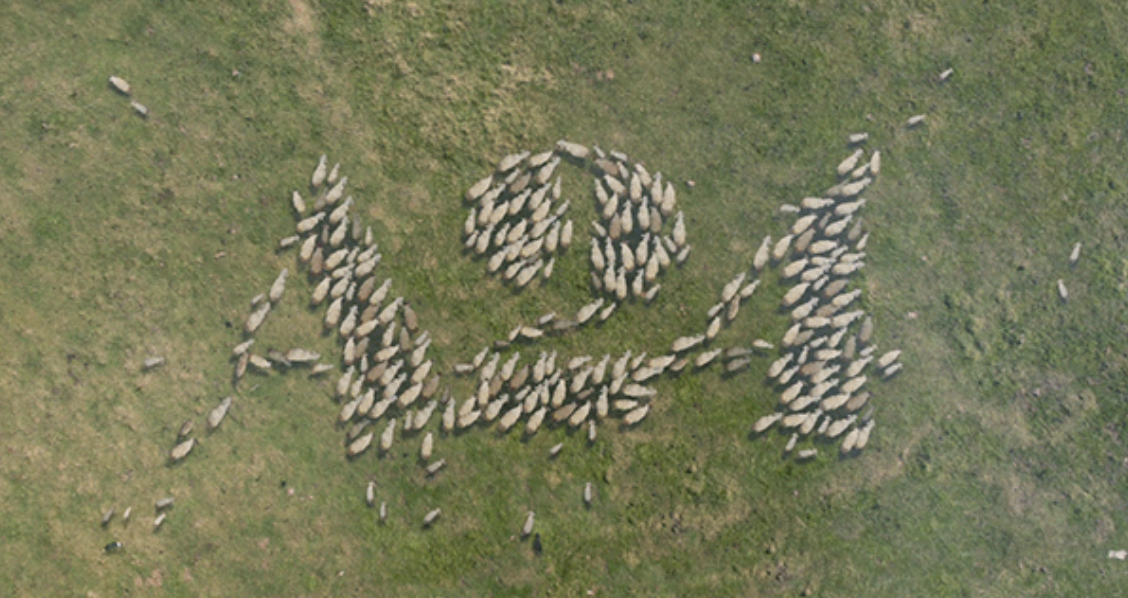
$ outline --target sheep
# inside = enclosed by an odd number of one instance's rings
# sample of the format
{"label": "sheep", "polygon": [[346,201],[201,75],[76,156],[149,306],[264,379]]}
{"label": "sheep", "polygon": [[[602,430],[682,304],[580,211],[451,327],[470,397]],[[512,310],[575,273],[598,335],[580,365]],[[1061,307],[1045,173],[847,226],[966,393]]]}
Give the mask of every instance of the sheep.
{"label": "sheep", "polygon": [[247,319],[245,325],[245,330],[247,334],[254,334],[263,322],[267,314],[271,308],[271,302],[264,302],[258,309],[250,314]]}
{"label": "sheep", "polygon": [[705,336],[707,340],[713,340],[719,333],[722,323],[722,316],[719,315],[714,317],[706,329]]}
{"label": "sheep", "polygon": [[838,245],[837,241],[830,239],[825,239],[814,242],[810,245],[808,250],[811,255],[819,255],[833,251]]}
{"label": "sheep", "polygon": [[786,279],[792,278],[802,273],[809,263],[810,263],[808,259],[798,259],[800,260],[790,262],[781,269],[781,278]]}
{"label": "sheep", "polygon": [[585,323],[593,317],[598,309],[604,304],[604,298],[600,298],[595,301],[584,306],[577,312],[576,321],[581,324]]}
{"label": "sheep", "polygon": [[784,296],[782,300],[782,305],[785,307],[789,307],[796,303],[800,299],[802,298],[810,286],[810,283],[800,283],[789,290]]}
{"label": "sheep", "polygon": [[825,411],[833,411],[840,408],[849,401],[851,395],[847,393],[842,393],[840,394],[832,395],[822,399],[819,407]]}
{"label": "sheep", "polygon": [[1071,267],[1076,266],[1080,256],[1081,246],[1082,246],[1081,242],[1077,242],[1073,247],[1069,257],[1069,263]]}
{"label": "sheep", "polygon": [[867,316],[863,322],[858,337],[858,342],[864,344],[868,344],[872,336],[873,330],[873,321],[871,316]]}
{"label": "sheep", "polygon": [[814,238],[816,230],[813,226],[797,237],[792,247],[794,254],[799,255],[806,253],[809,246]]}
{"label": "sheep", "polygon": [[325,205],[328,206],[332,205],[341,198],[348,182],[348,177],[343,177],[325,194]]}
{"label": "sheep", "polygon": [[526,434],[530,436],[535,434],[537,432],[547,413],[547,407],[542,406],[541,408],[534,412],[532,414],[527,421],[525,430]]}
{"label": "sheep", "polygon": [[794,353],[790,353],[776,360],[769,366],[768,373],[768,378],[777,378],[783,371],[794,357]]}
{"label": "sheep", "polygon": [[170,452],[170,461],[174,463],[184,459],[192,450],[195,446],[197,442],[195,438],[191,438],[176,445]]}
{"label": "sheep", "polygon": [[906,127],[911,128],[916,126],[925,121],[925,115],[915,115],[906,120]]}
{"label": "sheep", "polygon": [[676,206],[676,191],[672,184],[667,180],[660,205],[660,212],[665,216],[673,215],[673,211]]}
{"label": "sheep", "polygon": [[780,401],[782,405],[787,405],[797,398],[802,391],[805,385],[804,381],[799,381],[789,387],[781,394]]}
{"label": "sheep", "polygon": [[864,427],[860,429],[853,448],[860,451],[864,449],[867,444],[871,433],[875,425],[875,420],[871,419]]}
{"label": "sheep", "polygon": [[862,387],[867,380],[867,376],[858,376],[849,380],[843,384],[841,389],[843,393],[851,394]]}
{"label": "sheep", "polygon": [[583,492],[583,499],[586,506],[590,507],[593,501],[593,486],[591,482],[586,482]]}
{"label": "sheep", "polygon": [[442,416],[442,426],[443,430],[449,432],[453,430],[456,422],[455,400],[450,400],[447,404]]}
{"label": "sheep", "polygon": [[604,271],[606,262],[598,242],[595,238],[591,238],[591,246],[590,257],[593,268],[597,271]]}
{"label": "sheep", "polygon": [[[396,418],[392,418],[388,423],[380,437],[380,450],[384,452],[389,451],[392,446],[397,422]],[[370,436],[374,433],[369,433]]]}
{"label": "sheep", "polygon": [[724,304],[730,302],[737,294],[746,277],[746,272],[740,272],[728,283],[723,287],[721,295],[721,300]]}
{"label": "sheep", "polygon": [[809,434],[814,430],[816,425],[823,414],[821,410],[817,410],[806,414],[806,418],[799,427],[799,434],[805,436]]}
{"label": "sheep", "polygon": [[533,511],[529,511],[522,529],[521,537],[523,538],[527,537],[532,534],[534,526],[535,519],[535,515]]}
{"label": "sheep", "polygon": [[131,85],[125,80],[117,76],[110,76],[109,81],[113,88],[120,93],[127,96],[131,95]]}
{"label": "sheep", "polygon": [[436,520],[440,517],[442,512],[441,508],[436,508],[426,514],[423,520],[423,525],[425,528],[433,525]]}
{"label": "sheep", "polygon": [[[854,152],[837,166],[836,171],[839,176],[844,176],[854,169],[859,160],[863,154],[863,150],[859,149]],[[863,136],[861,140],[866,139]]]}
{"label": "sheep", "polygon": [[428,477],[432,477],[438,473],[442,469],[447,465],[447,461],[443,458],[428,465],[425,470]]}
{"label": "sheep", "polygon": [[865,315],[865,312],[861,310],[856,310],[836,315],[832,318],[830,323],[833,328],[840,329],[850,325],[852,323],[859,318]]}
{"label": "sheep", "polygon": [[766,415],[758,419],[753,425],[753,432],[759,434],[763,433],[783,417],[782,413],[777,412],[772,414]]}
{"label": "sheep", "polygon": [[900,356],[902,352],[901,350],[891,350],[878,358],[876,363],[879,368],[885,368],[894,363]]}
{"label": "sheep", "polygon": [[693,362],[696,368],[704,368],[714,361],[718,355],[722,352],[722,349],[716,349],[704,352],[697,355]]}
{"label": "sheep", "polygon": [[725,364],[725,373],[730,374],[734,373],[749,367],[751,364],[751,358],[743,358],[730,361]]}
{"label": "sheep", "polygon": [[821,210],[834,204],[835,200],[817,197],[805,197],[800,203],[801,208],[806,210],[817,211]]}
{"label": "sheep", "polygon": [[799,434],[792,434],[784,449],[784,453],[790,453],[795,447],[797,443],[799,438]]}
{"label": "sheep", "polygon": [[622,420],[625,426],[633,426],[640,422],[648,414],[650,407],[648,403],[625,414]]}
{"label": "sheep", "polygon": [[809,229],[814,222],[818,219],[819,215],[817,214],[808,214],[810,215],[802,216],[795,221],[790,229],[790,233],[792,236],[796,235],[800,235]]}
{"label": "sheep", "polygon": [[358,456],[369,448],[374,437],[374,432],[369,432],[348,445],[347,453],[350,458]]}
{"label": "sheep", "polygon": [[896,363],[886,368],[883,372],[883,378],[888,379],[890,378],[900,371],[903,366],[903,363]]}
{"label": "sheep", "polygon": [[851,362],[846,371],[846,376],[849,378],[853,378],[860,374],[872,359],[872,357],[862,358]]}
{"label": "sheep", "polygon": [[574,159],[583,161],[588,159],[591,153],[591,149],[579,144],[562,139],[557,141],[555,147],[556,151],[561,153],[566,154]]}
{"label": "sheep", "polygon": [[686,245],[686,232],[683,212],[680,211],[676,214],[674,227],[672,233],[672,237],[676,245],[680,248],[684,248]]}
{"label": "sheep", "polygon": [[493,182],[493,175],[491,174],[473,184],[467,191],[464,196],[465,201],[470,202],[478,201],[490,188]]}
{"label": "sheep", "polygon": [[161,527],[167,516],[167,513],[163,513],[155,518],[154,523],[154,531],[158,530]]}
{"label": "sheep", "polygon": [[853,215],[848,215],[827,225],[823,232],[827,237],[835,237],[841,234],[852,219]]}
{"label": "sheep", "polygon": [[792,322],[798,322],[803,320],[809,316],[814,308],[818,305],[819,299],[815,297],[793,309],[790,314]]}
{"label": "sheep", "polygon": [[226,397],[217,407],[210,411],[207,420],[207,426],[209,431],[217,428],[222,422],[232,404],[232,397]]}
{"label": "sheep", "polygon": [[804,449],[799,451],[796,455],[796,459],[802,461],[808,460],[812,459],[816,457],[818,453],[818,449],[814,448],[809,449]]}
{"label": "sheep", "polygon": [[1069,295],[1068,291],[1062,279],[1057,279],[1057,287],[1060,299],[1064,302],[1068,302]]}

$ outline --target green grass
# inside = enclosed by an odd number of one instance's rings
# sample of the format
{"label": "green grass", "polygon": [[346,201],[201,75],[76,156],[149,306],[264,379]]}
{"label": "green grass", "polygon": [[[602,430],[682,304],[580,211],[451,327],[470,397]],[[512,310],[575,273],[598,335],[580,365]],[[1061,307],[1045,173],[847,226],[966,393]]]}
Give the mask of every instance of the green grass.
{"label": "green grass", "polygon": [[[1126,547],[1126,278],[1124,116],[1128,13],[1119,3],[873,3],[362,2],[271,1],[219,7],[147,2],[9,2],[0,9],[0,335],[0,389],[8,407],[0,428],[0,595],[578,595],[637,595],[1006,596],[1115,595],[1128,574],[1106,551]],[[749,439],[748,429],[777,399],[763,381],[767,358],[729,380],[712,371],[662,381],[656,411],[635,431],[604,425],[594,447],[557,429],[526,440],[485,430],[439,438],[435,452],[451,463],[435,480],[425,481],[411,438],[387,456],[345,460],[331,385],[296,375],[255,376],[238,391],[230,418],[184,464],[167,468],[164,459],[182,420],[202,415],[231,390],[229,354],[250,303],[294,257],[273,248],[292,228],[288,192],[304,186],[320,153],[340,162],[362,214],[381,242],[384,268],[436,338],[433,356],[447,366],[544,311],[569,312],[588,300],[586,225],[551,281],[514,294],[460,252],[461,193],[509,151],[546,148],[562,137],[624,151],[675,182],[695,249],[686,268],[667,273],[654,306],[627,305],[610,322],[543,345],[565,356],[631,349],[657,354],[674,336],[697,332],[721,285],[747,264],[764,234],[781,235],[787,222],[774,208],[830,187],[848,133],[865,130],[886,159],[863,216],[872,233],[862,285],[882,348],[904,348],[905,372],[875,389],[878,427],[864,456],[840,461],[828,445],[813,464],[780,459],[784,436]],[[301,297],[311,290],[303,276],[293,276],[286,298],[258,335],[262,344],[336,350]],[[787,325],[774,306],[783,291],[771,273],[723,342],[778,338]],[[575,169],[563,172],[578,223],[590,220],[589,181]],[[106,83],[109,74],[124,76],[153,115],[142,121]],[[530,507],[546,549],[539,558],[516,535]],[[383,527],[362,500],[369,478],[392,513]],[[177,500],[162,531],[151,533],[152,502],[168,494]],[[102,510],[130,506],[134,522],[98,527]],[[445,511],[435,529],[421,531],[418,521],[434,505]],[[169,358],[165,367],[140,374],[140,362],[154,353]],[[580,496],[585,481],[596,483],[596,505],[584,510]],[[1076,240],[1084,241],[1081,262],[1071,270],[1065,257]],[[1060,277],[1071,291],[1063,306],[1053,286]],[[127,545],[120,555],[101,552],[115,538]],[[564,439],[565,452],[550,462],[546,450]],[[903,122],[917,112],[929,118],[909,131]]]}

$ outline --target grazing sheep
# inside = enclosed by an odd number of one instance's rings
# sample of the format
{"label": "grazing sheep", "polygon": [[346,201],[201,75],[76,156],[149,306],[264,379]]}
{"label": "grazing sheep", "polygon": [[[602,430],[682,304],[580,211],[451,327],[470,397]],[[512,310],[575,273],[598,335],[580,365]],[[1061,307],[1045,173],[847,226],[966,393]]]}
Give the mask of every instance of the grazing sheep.
{"label": "grazing sheep", "polygon": [[917,126],[925,120],[925,115],[916,115],[909,118],[906,123],[906,126],[910,128]]}
{"label": "grazing sheep", "polygon": [[721,300],[724,304],[730,302],[737,294],[746,277],[746,272],[741,272],[723,287],[721,295]]}
{"label": "grazing sheep", "polygon": [[170,460],[175,463],[185,458],[192,450],[196,444],[196,438],[191,438],[176,445],[170,452]]}
{"label": "grazing sheep", "polygon": [[207,418],[207,426],[209,431],[217,428],[222,422],[232,404],[232,397],[226,397],[220,404],[210,412]]}
{"label": "grazing sheep", "polygon": [[844,383],[841,389],[843,393],[852,394],[863,386],[867,380],[867,377],[863,375],[851,379]]}
{"label": "grazing sheep", "polygon": [[[384,452],[389,451],[393,443],[396,426],[397,422],[396,418],[392,418],[382,433],[380,439],[380,450]],[[369,433],[368,436],[370,436],[374,433]],[[372,441],[370,437],[369,442]]]}
{"label": "grazing sheep", "polygon": [[706,329],[705,336],[707,340],[713,340],[719,333],[722,323],[722,316],[719,315],[714,317]]}
{"label": "grazing sheep", "polygon": [[[863,150],[859,149],[854,152],[837,166],[836,171],[839,176],[844,176],[853,170],[863,154]],[[859,141],[864,140],[866,137],[862,137]],[[851,143],[855,143],[852,140]]]}
{"label": "grazing sheep", "polygon": [[1069,263],[1071,267],[1076,265],[1078,261],[1080,256],[1081,246],[1082,246],[1081,242],[1077,242],[1073,247],[1069,257]]}
{"label": "grazing sheep", "polygon": [[493,182],[493,175],[491,174],[480,180],[469,188],[464,197],[467,202],[474,202],[479,200],[490,188]]}
{"label": "grazing sheep", "polygon": [[529,511],[526,518],[525,522],[522,528],[522,538],[526,537],[532,534],[534,526],[535,519],[535,515],[533,511]]}
{"label": "grazing sheep", "polygon": [[810,285],[809,283],[800,283],[789,290],[784,296],[782,300],[782,305],[785,307],[790,307],[803,297]]}
{"label": "grazing sheep", "polygon": [[673,242],[680,248],[684,248],[686,245],[686,231],[683,212],[679,211],[675,217],[675,222],[672,234]]}
{"label": "grazing sheep", "polygon": [[423,520],[423,526],[428,527],[432,526],[437,519],[441,516],[442,511],[439,507],[426,514]]}
{"label": "grazing sheep", "polygon": [[674,340],[671,346],[671,353],[681,353],[689,350],[701,344],[705,339],[704,335],[693,335],[680,337]]}
{"label": "grazing sheep", "polygon": [[879,368],[886,368],[897,360],[900,356],[902,352],[901,350],[891,350],[878,358],[876,363]]}
{"label": "grazing sheep", "polygon": [[637,424],[648,414],[650,407],[648,403],[625,414],[622,420],[625,425],[630,426]]}
{"label": "grazing sheep", "polygon": [[347,454],[350,458],[358,456],[369,448],[372,442],[374,436],[374,432],[368,432],[348,445]]}
{"label": "grazing sheep", "polygon": [[1057,279],[1057,287],[1060,298],[1063,302],[1068,301],[1069,295],[1068,291],[1062,279]]}
{"label": "grazing sheep", "polygon": [[115,90],[124,95],[128,96],[131,92],[131,85],[125,80],[117,76],[110,76],[109,81]]}
{"label": "grazing sheep", "polygon": [[753,425],[753,432],[759,434],[764,432],[781,419],[783,418],[783,414],[778,412],[772,414],[766,415],[758,419]]}
{"label": "grazing sheep", "polygon": [[868,344],[871,339],[873,331],[873,321],[871,316],[867,316],[863,322],[857,338],[859,343]]}
{"label": "grazing sheep", "polygon": [[819,218],[819,214],[808,214],[810,215],[802,216],[795,221],[790,229],[790,236],[800,235],[808,230],[812,225]]}
{"label": "grazing sheep", "polygon": [[871,433],[875,425],[875,420],[871,420],[867,422],[865,426],[859,431],[853,448],[859,451],[863,450],[867,444]]}
{"label": "grazing sheep", "polygon": [[445,459],[441,459],[437,461],[428,465],[425,470],[426,471],[426,475],[430,477],[435,475],[448,464]]}
{"label": "grazing sheep", "polygon": [[264,302],[259,308],[248,316],[245,326],[245,331],[249,334],[253,334],[260,327],[271,307],[271,302]]}

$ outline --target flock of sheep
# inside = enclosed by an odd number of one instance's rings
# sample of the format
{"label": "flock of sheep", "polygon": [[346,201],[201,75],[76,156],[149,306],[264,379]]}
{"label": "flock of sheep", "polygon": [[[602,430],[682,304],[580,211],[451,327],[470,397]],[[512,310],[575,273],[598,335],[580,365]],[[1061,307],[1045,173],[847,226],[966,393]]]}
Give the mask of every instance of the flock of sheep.
{"label": "flock of sheep", "polygon": [[[416,440],[428,478],[438,475],[448,461],[434,458],[437,434],[492,425],[502,435],[521,425],[521,433],[534,436],[543,425],[584,429],[589,443],[595,443],[600,424],[616,419],[629,428],[648,416],[658,392],[652,384],[665,374],[702,371],[716,361],[730,374],[748,368],[755,354],[774,349],[775,344],[756,338],[746,347],[713,347],[722,328],[731,323],[760,285],[758,274],[771,264],[779,265],[782,279],[796,281],[782,300],[794,323],[780,341],[781,354],[768,373],[782,391],[779,410],[758,420],[752,428],[761,435],[775,424],[792,432],[785,451],[790,452],[801,437],[843,438],[842,453],[864,449],[874,424],[870,413],[857,415],[868,401],[866,368],[872,363],[885,378],[899,371],[898,350],[874,358],[873,321],[860,310],[847,310],[862,291],[847,289],[851,275],[864,266],[866,240],[859,212],[867,201],[858,196],[881,170],[877,151],[864,163],[860,148],[837,168],[842,181],[822,195],[781,209],[798,216],[789,233],[774,243],[765,237],[748,271],[738,273],[722,289],[701,333],[674,339],[668,350],[654,356],[629,350],[617,355],[558,357],[556,351],[530,351],[529,344],[611,316],[620,302],[634,298],[649,303],[661,287],[656,278],[667,268],[684,262],[691,249],[673,185],[622,154],[561,140],[552,151],[510,154],[464,194],[469,211],[462,230],[467,251],[488,259],[487,269],[522,288],[538,275],[550,277],[557,253],[570,248],[574,223],[564,218],[571,203],[561,200],[561,179],[553,176],[562,161],[579,165],[593,174],[597,213],[590,245],[591,283],[598,296],[567,318],[548,313],[451,368],[449,373],[469,380],[467,396],[455,397],[428,352],[432,340],[408,301],[392,293],[392,280],[379,272],[381,257],[371,229],[362,226],[347,191],[348,180],[322,156],[312,175],[310,200],[293,191],[291,202],[297,221],[295,233],[279,241],[280,249],[295,247],[313,282],[311,305],[324,307],[323,326],[339,339],[342,371],[334,384],[346,455],[352,460],[373,449],[387,453],[398,440]],[[264,371],[306,368],[314,376],[336,369],[315,352],[299,347],[258,352],[254,337],[285,292],[290,269],[284,267],[267,292],[255,297],[245,323],[243,340],[232,348],[236,385],[249,368]],[[169,455],[170,463],[185,459],[196,445],[190,420],[184,424]],[[208,431],[218,428],[233,403],[229,396],[207,415]],[[385,522],[389,509],[371,482],[364,497]],[[422,518],[425,527],[436,523],[442,512],[430,508]],[[536,516],[528,511],[521,536],[531,535]],[[583,501],[590,506],[594,492],[590,481],[583,488]],[[798,451],[801,460],[816,456],[814,448]],[[549,452],[553,457],[564,448],[560,442]]]}
{"label": "flock of sheep", "polygon": [[[782,308],[789,311],[793,323],[780,341],[782,355],[769,366],[768,376],[781,390],[778,410],[755,421],[752,431],[761,435],[777,424],[791,433],[784,452],[791,452],[803,437],[831,441],[843,436],[839,451],[844,454],[864,449],[875,425],[871,409],[858,416],[871,394],[866,388],[870,370],[887,379],[901,370],[900,350],[892,350],[878,357],[873,339],[873,319],[861,309],[849,309],[861,297],[861,289],[849,289],[850,277],[864,267],[868,237],[860,214],[867,200],[859,196],[880,172],[881,156],[876,150],[863,162],[864,150],[856,149],[835,169],[840,181],[818,197],[805,197],[798,206],[786,204],[780,210],[797,215],[787,234],[773,243],[770,236],[764,238],[753,259],[753,269],[759,271],[773,261],[780,263],[780,278],[793,284],[782,299]],[[816,457],[818,448],[806,448],[797,452],[799,460]],[[851,136],[851,143],[865,143],[865,134]]]}

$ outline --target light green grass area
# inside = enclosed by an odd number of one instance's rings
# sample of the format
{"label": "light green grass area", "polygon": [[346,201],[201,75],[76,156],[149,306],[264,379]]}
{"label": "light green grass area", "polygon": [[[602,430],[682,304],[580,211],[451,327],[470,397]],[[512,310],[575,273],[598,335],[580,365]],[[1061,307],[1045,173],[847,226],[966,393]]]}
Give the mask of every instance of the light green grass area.
{"label": "light green grass area", "polygon": [[[411,596],[415,595],[876,596],[1115,596],[1128,586],[1128,563],[1108,559],[1108,550],[1128,548],[1128,347],[1126,191],[1128,187],[1128,9],[1118,2],[672,2],[299,0],[221,3],[17,1],[0,4],[0,397],[0,594],[18,596]],[[461,251],[462,193],[510,151],[548,149],[561,137],[623,151],[676,183],[694,251],[685,267],[668,273],[653,306],[627,305],[606,324],[524,349],[526,353],[662,352],[674,336],[699,332],[721,286],[748,264],[763,235],[780,236],[789,222],[775,208],[829,188],[849,134],[862,130],[884,157],[883,173],[867,196],[868,266],[858,279],[882,349],[903,348],[904,372],[874,387],[877,427],[865,453],[843,460],[831,444],[810,464],[781,458],[784,435],[749,438],[750,423],[773,410],[778,392],[764,383],[768,356],[731,379],[714,370],[661,380],[654,412],[634,430],[604,424],[593,447],[579,434],[550,428],[528,440],[482,428],[437,439],[436,453],[451,465],[429,481],[416,460],[419,436],[401,441],[389,455],[346,460],[331,377],[253,374],[232,391],[230,353],[251,303],[285,266],[294,272],[285,298],[257,336],[263,348],[301,345],[332,355],[337,349],[306,300],[312,287],[277,241],[293,231],[289,192],[304,188],[320,154],[341,163],[362,216],[382,244],[383,269],[435,337],[433,357],[446,368],[547,310],[566,313],[589,301],[587,261],[590,180],[575,168],[563,171],[577,224],[576,240],[550,280],[514,294]],[[777,303],[784,290],[771,272],[720,345],[779,338],[788,324]],[[234,394],[230,417],[179,466],[165,464],[179,427]],[[142,120],[106,82],[111,73],[127,79],[152,116]],[[516,537],[528,509],[536,510],[543,555]],[[383,527],[362,497],[369,479],[391,512]],[[152,533],[153,501],[167,495],[177,499],[162,530]],[[131,506],[133,522],[98,526],[103,510]],[[421,530],[421,517],[434,506],[444,511],[434,529]],[[588,480],[596,486],[596,504],[585,510],[580,493]],[[142,374],[141,361],[164,355],[166,366]],[[1075,241],[1085,243],[1078,266],[1066,260]],[[1068,304],[1057,298],[1058,278],[1070,288]],[[117,555],[101,550],[112,539],[126,544]],[[564,453],[549,461],[547,448],[563,440]],[[904,127],[913,114],[928,115],[922,127]]]}

